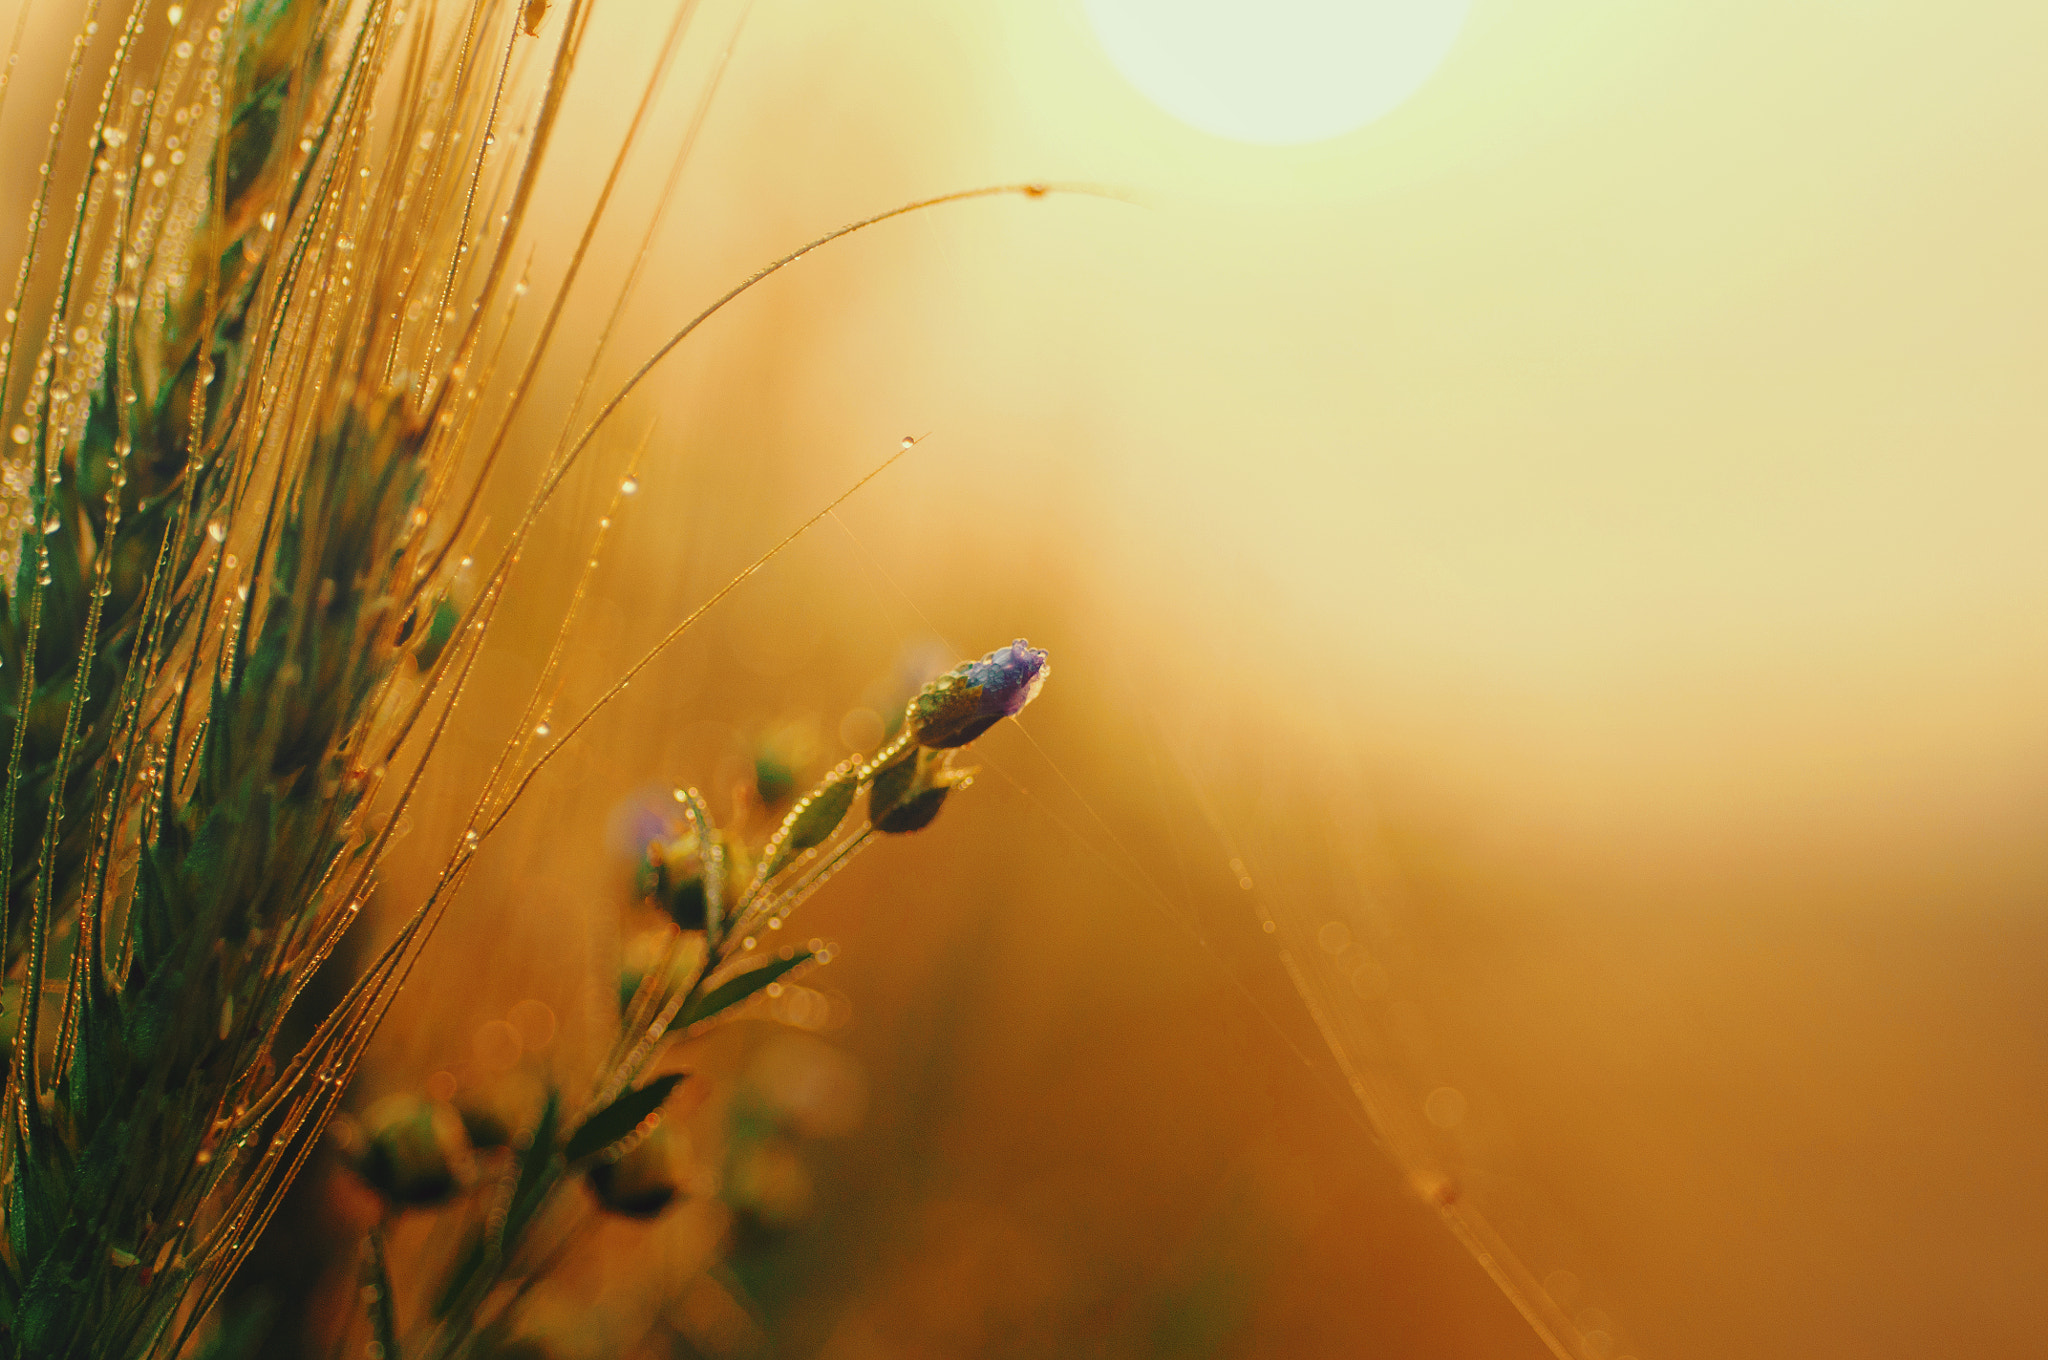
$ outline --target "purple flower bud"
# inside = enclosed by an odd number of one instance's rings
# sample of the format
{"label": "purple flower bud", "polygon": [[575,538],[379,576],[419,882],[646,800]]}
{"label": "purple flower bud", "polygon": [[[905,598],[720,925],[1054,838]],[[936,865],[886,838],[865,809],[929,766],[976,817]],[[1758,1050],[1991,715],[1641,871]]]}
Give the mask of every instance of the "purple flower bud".
{"label": "purple flower bud", "polygon": [[1003,718],[1015,716],[1038,694],[1050,672],[1048,653],[1019,639],[1009,646],[993,651],[979,661],[964,663],[930,683],[910,701],[905,722],[914,742],[925,747],[942,749],[967,745]]}

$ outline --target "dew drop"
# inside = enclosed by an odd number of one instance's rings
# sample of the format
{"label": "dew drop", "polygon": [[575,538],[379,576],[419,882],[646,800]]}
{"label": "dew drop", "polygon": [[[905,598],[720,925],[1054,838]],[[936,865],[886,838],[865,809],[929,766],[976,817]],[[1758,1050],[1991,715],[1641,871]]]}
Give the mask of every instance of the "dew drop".
{"label": "dew drop", "polygon": [[273,210],[267,210],[261,214],[259,219],[262,227],[266,230],[274,229],[277,221],[277,213]]}
{"label": "dew drop", "polygon": [[41,531],[47,536],[56,533],[61,527],[61,520],[54,516],[44,521]]}
{"label": "dew drop", "polygon": [[639,485],[636,477],[628,476],[620,484],[619,490],[622,494],[630,496],[637,492]]}
{"label": "dew drop", "polygon": [[536,736],[544,738],[550,735],[552,730],[550,725],[547,721],[542,721],[535,726],[534,731]]}
{"label": "dew drop", "polygon": [[12,428],[10,437],[15,444],[24,445],[29,442],[31,435],[29,429],[24,425],[18,424]]}
{"label": "dew drop", "polygon": [[900,448],[904,450],[909,450],[915,445],[916,441],[914,437],[906,436],[900,442]]}
{"label": "dew drop", "polygon": [[224,542],[227,531],[224,520],[216,516],[207,523],[206,530],[208,537],[216,544]]}
{"label": "dew drop", "polygon": [[179,5],[172,5],[167,9],[166,16],[172,26],[178,25],[184,16],[184,8]]}

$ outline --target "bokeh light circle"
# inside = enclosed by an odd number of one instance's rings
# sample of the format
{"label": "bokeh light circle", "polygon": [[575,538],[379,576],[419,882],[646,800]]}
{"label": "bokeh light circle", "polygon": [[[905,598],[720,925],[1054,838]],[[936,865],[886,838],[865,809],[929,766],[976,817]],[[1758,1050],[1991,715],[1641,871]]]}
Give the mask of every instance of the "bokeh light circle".
{"label": "bokeh light circle", "polygon": [[1470,0],[1082,0],[1089,22],[1114,65],[1139,91],[1182,122],[1218,136],[1256,144],[1285,145],[1319,141],[1354,130],[1389,113],[1416,93],[1443,63],[1466,19]]}

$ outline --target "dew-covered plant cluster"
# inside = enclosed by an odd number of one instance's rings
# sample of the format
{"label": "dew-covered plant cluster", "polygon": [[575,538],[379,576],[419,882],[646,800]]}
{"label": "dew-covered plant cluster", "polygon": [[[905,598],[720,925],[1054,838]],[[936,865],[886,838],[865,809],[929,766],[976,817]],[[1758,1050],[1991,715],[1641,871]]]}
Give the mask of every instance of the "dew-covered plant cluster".
{"label": "dew-covered plant cluster", "polygon": [[[533,286],[529,228],[594,9],[591,0],[246,0],[108,8],[87,0],[62,70],[27,211],[27,244],[0,335],[0,398],[6,402],[6,608],[0,622],[0,883],[4,883],[6,1106],[0,1125],[0,1350],[25,1357],[233,1354],[215,1308],[334,1123],[371,1039],[497,827],[558,751],[698,616],[688,615],[574,722],[526,713],[509,734],[437,876],[357,945],[404,809],[437,786],[444,735],[560,487],[606,453],[610,417],[655,363],[731,300],[809,249],[922,204],[838,229],[773,262],[686,322],[609,398],[548,416],[534,397],[544,362],[594,374],[595,356],[564,355],[559,321],[652,100],[650,84],[567,262]],[[682,1074],[658,1071],[666,1047],[816,960],[811,949],[778,949],[780,922],[874,838],[922,828],[966,779],[954,753],[1037,692],[1046,656],[1020,643],[953,671],[919,693],[882,749],[833,769],[759,846],[721,830],[687,789],[648,854],[643,890],[669,921],[625,1001],[616,1039],[597,1073],[557,1073],[528,1121],[486,1132],[423,1095],[382,1103],[349,1125],[352,1163],[385,1207],[362,1249],[361,1343],[385,1357],[479,1354],[504,1340],[566,1214],[659,1214],[676,1194],[659,1119]],[[427,1207],[452,1218],[456,1248],[431,1279],[391,1281],[382,1224]],[[508,526],[480,508],[504,500],[515,433],[540,422],[562,429]],[[346,957],[335,1000],[305,1014],[316,973]],[[667,30],[666,62],[695,7],[686,0]]]}
{"label": "dew-covered plant cluster", "polygon": [[[518,1303],[594,1212],[635,1220],[657,1217],[675,1203],[685,1175],[662,1111],[689,1074],[681,1069],[650,1074],[674,1043],[701,1033],[759,994],[780,992],[794,976],[830,958],[822,941],[776,945],[791,914],[876,838],[922,831],[973,774],[955,763],[956,752],[1033,699],[1049,673],[1047,655],[1022,641],[962,664],[917,691],[875,754],[845,759],[791,805],[772,834],[758,846],[714,824],[704,798],[692,788],[675,790],[676,813],[648,843],[637,876],[637,907],[656,922],[634,932],[620,972],[620,1028],[577,1117],[567,1117],[564,1089],[545,1075],[532,1095],[486,1088],[456,1101],[429,1092],[390,1094],[345,1127],[349,1161],[381,1201],[378,1222],[368,1230],[362,1281],[372,1342],[381,1356],[490,1355],[521,1341]],[[445,1258],[419,1263],[434,1279],[407,1282],[429,1302],[407,1329],[396,1313],[385,1226],[408,1211],[442,1215]]]}

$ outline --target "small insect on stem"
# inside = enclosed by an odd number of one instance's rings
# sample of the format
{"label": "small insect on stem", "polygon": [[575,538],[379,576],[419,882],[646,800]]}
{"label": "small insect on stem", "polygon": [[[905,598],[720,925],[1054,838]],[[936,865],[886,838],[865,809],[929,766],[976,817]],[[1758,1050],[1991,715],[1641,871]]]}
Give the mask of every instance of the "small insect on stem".
{"label": "small insect on stem", "polygon": [[549,0],[525,0],[520,19],[521,31],[528,36],[538,36],[540,26],[549,7]]}

